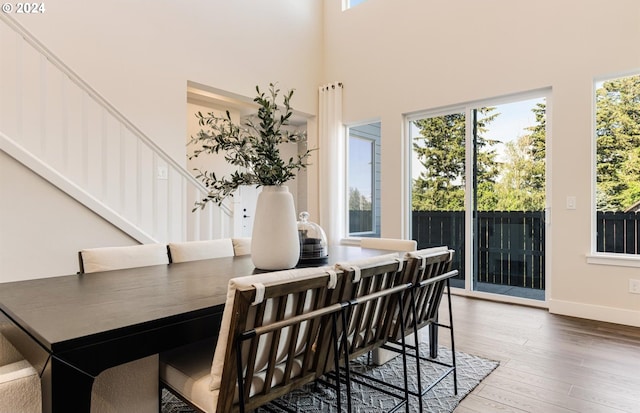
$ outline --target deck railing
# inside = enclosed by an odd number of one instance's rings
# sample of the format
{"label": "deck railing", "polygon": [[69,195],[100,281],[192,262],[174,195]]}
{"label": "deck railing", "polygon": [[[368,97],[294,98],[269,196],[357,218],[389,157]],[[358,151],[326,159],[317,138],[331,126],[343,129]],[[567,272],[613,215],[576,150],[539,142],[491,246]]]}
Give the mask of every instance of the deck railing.
{"label": "deck railing", "polygon": [[[477,267],[477,282],[544,290],[545,286],[545,238],[544,211],[478,211],[476,224],[478,260]],[[465,211],[412,211],[412,238],[416,240],[419,248],[447,245],[456,251],[453,267],[459,271],[458,279],[465,280]],[[640,254],[640,212],[597,212],[597,252]],[[361,211],[350,211],[350,222],[357,222],[357,214]]]}

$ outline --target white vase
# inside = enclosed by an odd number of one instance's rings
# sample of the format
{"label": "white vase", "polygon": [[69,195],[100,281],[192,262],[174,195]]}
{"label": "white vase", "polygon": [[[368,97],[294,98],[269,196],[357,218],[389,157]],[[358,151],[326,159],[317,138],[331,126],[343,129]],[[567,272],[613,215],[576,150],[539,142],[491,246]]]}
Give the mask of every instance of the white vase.
{"label": "white vase", "polygon": [[286,186],[265,186],[258,196],[252,233],[251,248],[252,260],[256,268],[264,270],[279,270],[293,268],[299,260],[300,250],[295,209],[292,195]]}

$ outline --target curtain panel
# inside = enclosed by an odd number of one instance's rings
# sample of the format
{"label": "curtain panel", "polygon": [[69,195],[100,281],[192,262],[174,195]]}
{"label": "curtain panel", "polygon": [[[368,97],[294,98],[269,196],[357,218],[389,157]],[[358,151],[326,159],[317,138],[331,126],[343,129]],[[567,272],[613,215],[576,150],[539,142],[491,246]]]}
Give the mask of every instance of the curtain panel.
{"label": "curtain panel", "polygon": [[320,202],[319,209],[320,213],[319,222],[325,231],[329,245],[339,245],[341,239],[344,235],[346,206],[345,194],[346,174],[346,148],[342,115],[342,101],[343,83],[335,82],[319,87],[319,180],[319,198]]}

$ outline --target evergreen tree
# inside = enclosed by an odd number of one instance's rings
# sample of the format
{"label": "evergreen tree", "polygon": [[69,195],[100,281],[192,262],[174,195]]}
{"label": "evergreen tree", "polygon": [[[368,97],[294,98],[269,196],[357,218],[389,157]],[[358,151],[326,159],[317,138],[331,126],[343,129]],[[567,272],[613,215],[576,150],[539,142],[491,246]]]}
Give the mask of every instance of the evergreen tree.
{"label": "evergreen tree", "polygon": [[602,86],[596,90],[596,104],[597,110],[596,117],[597,169],[596,201],[598,210],[625,210],[640,200],[640,75],[635,75],[604,82]]}
{"label": "evergreen tree", "polygon": [[358,188],[349,187],[349,211],[370,211],[372,206],[371,201],[361,194]]}
{"label": "evergreen tree", "polygon": [[[444,210],[451,211],[464,210],[465,167],[465,115],[461,113],[421,119],[413,122],[421,133],[413,142],[413,149],[425,169],[413,183],[412,210]],[[478,112],[477,160],[478,204],[490,209],[492,202],[495,202],[494,187],[499,170],[496,160],[496,153],[493,148],[498,142],[482,138],[482,133],[486,132],[486,126],[500,114],[493,113],[496,108],[480,108]]]}

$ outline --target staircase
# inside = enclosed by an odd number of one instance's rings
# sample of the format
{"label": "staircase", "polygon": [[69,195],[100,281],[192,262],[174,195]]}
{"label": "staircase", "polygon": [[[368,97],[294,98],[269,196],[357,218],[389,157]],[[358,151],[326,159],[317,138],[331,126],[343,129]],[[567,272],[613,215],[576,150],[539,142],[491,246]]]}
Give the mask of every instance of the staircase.
{"label": "staircase", "polygon": [[233,218],[230,207],[209,205],[203,210],[191,211],[195,202],[206,194],[206,188],[181,165],[174,160],[91,87],[55,56],[8,14],[0,13],[0,149],[52,184],[72,197],[141,243],[212,239],[232,236]]}

